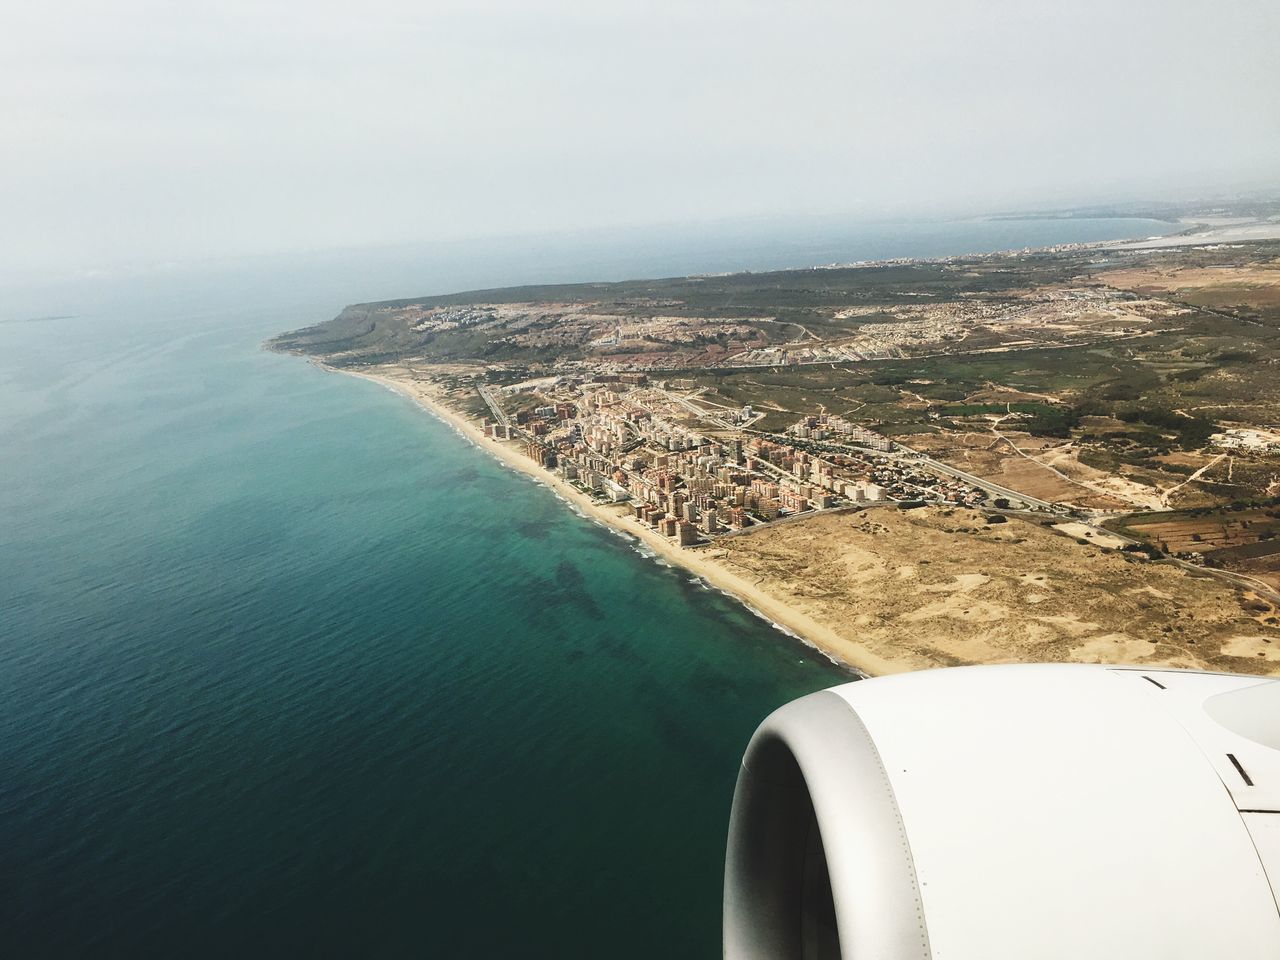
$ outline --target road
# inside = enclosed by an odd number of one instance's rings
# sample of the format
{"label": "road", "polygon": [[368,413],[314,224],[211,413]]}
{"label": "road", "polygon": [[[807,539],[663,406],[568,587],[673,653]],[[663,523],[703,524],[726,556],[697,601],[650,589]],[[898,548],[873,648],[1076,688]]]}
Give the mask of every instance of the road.
{"label": "road", "polygon": [[729,423],[723,419],[696,405],[686,398],[678,396],[664,389],[654,388],[669,400],[685,408],[701,420],[705,420],[722,429],[729,430],[739,429],[736,425]]}
{"label": "road", "polygon": [[955,478],[984,490],[993,496],[1025,504],[1048,512],[1065,513],[1067,508],[1059,504],[1042,500],[992,482],[932,458],[899,442],[898,447],[907,455],[892,453],[888,456],[896,456],[926,465],[931,470]]}
{"label": "road", "polygon": [[1200,478],[1203,474],[1230,455],[1224,452],[1197,470],[1180,483],[1166,490],[1162,491],[1160,495],[1162,506],[1166,509],[1170,508],[1170,498],[1174,492]]}
{"label": "road", "polygon": [[[1042,500],[992,482],[937,460],[898,442],[898,450],[887,456],[921,465],[936,473],[951,477],[986,491],[988,494],[1059,516],[1068,513],[1069,508],[1057,503]],[[1203,567],[1172,556],[1160,561],[1181,567],[1194,574],[1211,577],[1251,590],[1280,604],[1280,592],[1265,583],[1250,576],[1216,568]],[[727,429],[741,429],[717,418],[683,398],[661,391],[669,399],[687,408],[698,417],[720,423]],[[487,386],[479,386],[478,391],[496,420],[505,426],[511,427],[509,420],[498,404]],[[1096,523],[1096,515],[1081,521],[1097,532],[1119,537],[1133,544],[1141,542],[1102,527]],[[760,461],[760,466],[781,478],[792,477],[766,461]],[[874,454],[879,452],[856,447],[861,452]],[[802,516],[811,515],[819,511],[806,511]],[[1015,509],[1008,512],[1016,514],[1024,512]]]}
{"label": "road", "polygon": [[511,425],[507,417],[495,400],[489,388],[484,385],[479,385],[477,389],[481,397],[489,408],[495,420],[505,427],[510,427]]}

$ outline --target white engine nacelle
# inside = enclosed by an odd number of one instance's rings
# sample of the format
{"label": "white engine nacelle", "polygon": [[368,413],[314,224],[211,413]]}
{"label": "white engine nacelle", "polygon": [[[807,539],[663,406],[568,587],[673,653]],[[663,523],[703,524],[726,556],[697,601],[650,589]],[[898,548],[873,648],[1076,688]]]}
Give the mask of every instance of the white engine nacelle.
{"label": "white engine nacelle", "polygon": [[1030,665],[944,669],[854,682],[799,699],[773,713],[754,734],[743,760],[730,819],[724,900],[724,956],[730,960],[993,960],[1280,957],[1280,681],[1236,675],[1096,666]]}

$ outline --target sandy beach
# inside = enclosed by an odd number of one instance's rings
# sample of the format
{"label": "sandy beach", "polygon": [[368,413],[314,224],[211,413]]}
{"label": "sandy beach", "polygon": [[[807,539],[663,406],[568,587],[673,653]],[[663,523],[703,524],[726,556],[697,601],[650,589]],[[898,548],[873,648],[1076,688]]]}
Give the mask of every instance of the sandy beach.
{"label": "sandy beach", "polygon": [[1278,611],[1264,598],[1170,566],[1137,563],[1100,542],[1082,548],[1068,532],[1017,521],[991,527],[980,512],[945,508],[911,511],[883,508],[852,515],[839,511],[694,548],[681,548],[631,516],[626,507],[600,504],[572,485],[531,461],[515,442],[486,438],[476,423],[447,404],[444,388],[398,367],[369,372],[318,366],[364,378],[402,394],[510,467],[546,485],[582,515],[625,533],[657,556],[730,595],[837,662],[864,675],[881,675],[940,666],[1029,661],[1144,664],[1266,673],[1280,669],[1280,632],[1274,625]]}
{"label": "sandy beach", "polygon": [[792,633],[833,660],[866,675],[883,675],[913,669],[913,663],[883,656],[763,590],[753,581],[738,575],[716,561],[716,547],[682,548],[631,517],[625,507],[602,505],[552,473],[534,464],[515,444],[486,437],[475,423],[446,405],[432,385],[418,381],[408,381],[386,375],[339,369],[316,363],[324,369],[367,379],[404,395],[505,464],[546,485],[584,515],[623,532],[637,540],[655,554],[705,580],[711,586],[732,595],[780,627]]}

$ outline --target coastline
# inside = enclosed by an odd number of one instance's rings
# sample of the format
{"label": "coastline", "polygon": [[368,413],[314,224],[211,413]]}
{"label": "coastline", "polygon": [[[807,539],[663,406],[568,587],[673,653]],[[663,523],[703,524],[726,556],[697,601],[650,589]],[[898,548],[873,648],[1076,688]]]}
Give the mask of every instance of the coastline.
{"label": "coastline", "polygon": [[714,546],[691,549],[680,547],[635,521],[619,508],[600,505],[564,480],[535,464],[511,444],[484,436],[478,426],[433,395],[425,384],[411,383],[386,375],[336,368],[315,360],[311,361],[326,371],[362,378],[399,393],[508,466],[545,485],[584,516],[624,533],[673,566],[678,566],[740,602],[784,632],[790,633],[838,664],[864,676],[892,674],[918,668],[919,664],[883,657],[862,644],[817,621],[775,595],[765,591],[717,561]]}
{"label": "coastline", "polygon": [[1130,250],[1159,250],[1190,246],[1242,243],[1276,239],[1280,238],[1280,221],[1250,218],[1240,218],[1186,217],[1174,222],[1183,229],[1179,231],[1138,240],[1101,242],[1098,246],[1105,249]]}

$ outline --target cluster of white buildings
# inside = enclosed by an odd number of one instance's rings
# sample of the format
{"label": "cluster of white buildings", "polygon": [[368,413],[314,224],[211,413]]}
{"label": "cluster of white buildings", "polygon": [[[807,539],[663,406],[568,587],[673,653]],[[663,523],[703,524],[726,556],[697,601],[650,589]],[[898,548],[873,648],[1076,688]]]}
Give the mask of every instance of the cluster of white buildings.
{"label": "cluster of white buildings", "polygon": [[1271,453],[1280,452],[1280,432],[1246,428],[1231,428],[1211,436],[1211,443],[1223,449],[1254,453]]}
{"label": "cluster of white buildings", "polygon": [[801,439],[822,440],[837,439],[880,452],[891,452],[894,448],[893,441],[879,434],[832,414],[824,414],[803,418],[787,430],[787,433]]}
{"label": "cluster of white buildings", "polygon": [[594,449],[602,451],[638,440],[653,444],[670,451],[695,450],[705,442],[701,436],[677,424],[651,413],[618,413],[600,409],[608,405],[610,393],[602,390],[596,397],[596,411],[580,418],[577,423],[583,440]]}

